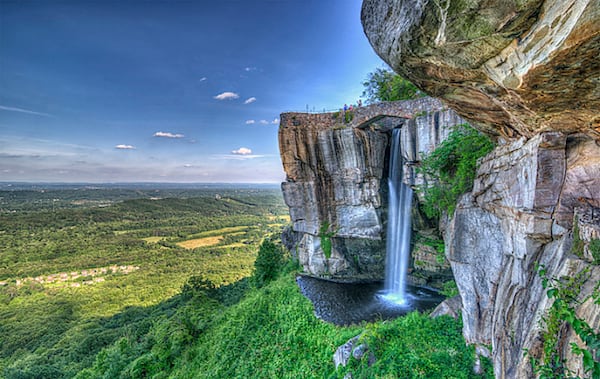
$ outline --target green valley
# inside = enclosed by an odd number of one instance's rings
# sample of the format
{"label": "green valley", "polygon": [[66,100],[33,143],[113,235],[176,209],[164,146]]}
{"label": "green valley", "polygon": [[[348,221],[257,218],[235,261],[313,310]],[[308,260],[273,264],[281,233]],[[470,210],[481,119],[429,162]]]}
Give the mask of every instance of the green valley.
{"label": "green valley", "polygon": [[[109,206],[26,209],[0,214],[0,376],[7,379],[40,378],[291,378],[343,377],[351,368],[357,377],[389,377],[399,369],[412,371],[411,377],[472,378],[473,349],[465,345],[460,332],[461,323],[448,317],[433,319],[417,313],[392,321],[343,327],[331,325],[315,318],[311,303],[300,292],[295,282],[298,266],[280,245],[279,235],[289,219],[279,191],[270,189],[229,191],[210,189],[183,196],[158,199],[144,198],[112,201],[107,193],[103,201],[113,203]],[[331,358],[337,347],[360,333],[379,359],[373,366],[359,361],[336,371]],[[392,337],[395,344],[386,343]]]}
{"label": "green valley", "polygon": [[[157,199],[157,196],[126,200],[107,207],[52,208],[51,204],[36,210],[23,210],[0,213],[0,365],[8,377],[56,377],[54,374],[24,374],[30,369],[38,371],[47,366],[62,373],[60,377],[69,377],[92,362],[96,353],[133,329],[145,328],[137,324],[141,319],[147,329],[153,317],[171,312],[182,287],[189,277],[200,274],[218,286],[229,285],[247,277],[251,274],[257,248],[265,235],[279,232],[288,219],[279,190],[211,190],[185,191],[185,196]],[[220,238],[209,246],[180,247],[186,241],[214,234]],[[53,203],[63,203],[82,191],[62,190],[49,196],[61,199]],[[18,202],[4,204],[24,208],[23,194],[5,191],[2,198],[17,198]],[[106,190],[93,196],[104,202],[114,202],[114,192]],[[39,200],[39,193],[29,199]]]}

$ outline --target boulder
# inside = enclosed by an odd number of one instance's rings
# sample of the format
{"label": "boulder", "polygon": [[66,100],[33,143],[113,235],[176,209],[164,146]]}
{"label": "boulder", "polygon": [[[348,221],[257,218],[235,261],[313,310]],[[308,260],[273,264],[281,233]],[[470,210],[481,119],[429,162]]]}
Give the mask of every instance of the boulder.
{"label": "boulder", "polygon": [[449,316],[457,320],[460,317],[462,308],[462,302],[461,298],[458,294],[457,296],[452,297],[445,300],[441,303],[431,312],[430,317],[433,318],[439,317],[445,315]]}

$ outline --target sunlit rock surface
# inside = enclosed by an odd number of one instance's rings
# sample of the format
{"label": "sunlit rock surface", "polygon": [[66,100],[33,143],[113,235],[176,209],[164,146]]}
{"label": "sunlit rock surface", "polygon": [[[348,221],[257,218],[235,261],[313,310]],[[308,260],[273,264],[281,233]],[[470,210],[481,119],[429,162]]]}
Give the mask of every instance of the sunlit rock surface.
{"label": "sunlit rock surface", "polygon": [[[496,377],[533,377],[528,359],[522,355],[526,349],[539,358],[541,335],[541,318],[547,311],[549,304],[536,266],[546,265],[550,277],[573,276],[585,269],[591,273],[579,296],[581,300],[590,296],[600,276],[600,266],[591,264],[593,257],[571,255],[573,219],[578,220],[580,233],[585,247],[592,238],[599,238],[595,231],[600,229],[600,209],[587,202],[597,203],[600,192],[600,176],[596,175],[600,165],[598,158],[600,149],[596,149],[583,161],[577,152],[587,149],[590,140],[576,136],[569,138],[558,132],[545,132],[527,141],[520,139],[497,149],[482,160],[472,193],[463,198],[447,231],[447,252],[463,299],[464,335],[468,342],[493,346]],[[600,307],[585,303],[577,309],[579,315],[597,330],[600,325]],[[560,341],[560,349],[569,357],[570,344],[578,342],[576,337],[572,335]],[[584,374],[580,358],[569,360],[569,367],[580,375]],[[582,178],[582,172],[593,173],[576,184],[566,179],[574,177]],[[580,196],[592,193],[597,197],[585,198]],[[584,216],[574,217],[578,212]]]}

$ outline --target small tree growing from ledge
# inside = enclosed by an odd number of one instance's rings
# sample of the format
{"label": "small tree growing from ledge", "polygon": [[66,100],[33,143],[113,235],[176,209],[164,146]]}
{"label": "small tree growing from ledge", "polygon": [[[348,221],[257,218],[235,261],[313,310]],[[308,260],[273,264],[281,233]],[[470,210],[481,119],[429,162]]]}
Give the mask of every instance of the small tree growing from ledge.
{"label": "small tree growing from ledge", "polygon": [[472,189],[476,173],[477,160],[490,152],[494,147],[494,143],[485,135],[474,129],[467,124],[456,125],[446,140],[441,143],[431,154],[423,159],[418,170],[425,175],[428,180],[432,180],[435,184],[422,186],[421,190],[424,194],[424,200],[423,209],[426,215],[431,218],[439,218],[445,211],[449,214],[453,213],[459,197]]}
{"label": "small tree growing from ledge", "polygon": [[319,230],[319,236],[321,240],[321,247],[323,251],[325,258],[328,259],[332,256],[332,245],[331,238],[337,233],[334,231],[330,231],[330,224],[326,221],[322,223],[322,224]]}

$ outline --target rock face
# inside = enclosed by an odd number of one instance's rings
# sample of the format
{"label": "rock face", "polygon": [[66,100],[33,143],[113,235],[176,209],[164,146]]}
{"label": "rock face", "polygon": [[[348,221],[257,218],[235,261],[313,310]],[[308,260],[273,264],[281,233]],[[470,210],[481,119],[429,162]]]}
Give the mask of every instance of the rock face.
{"label": "rock face", "polygon": [[[600,307],[589,298],[600,279],[600,268],[591,247],[600,230],[600,51],[600,1],[528,1],[364,0],[362,14],[365,32],[377,53],[397,71],[428,93],[438,97],[481,130],[497,137],[501,145],[481,161],[473,191],[463,197],[446,229],[446,254],[451,264],[461,296],[465,339],[483,351],[483,345],[491,346],[496,378],[534,378],[526,348],[534,359],[542,356],[543,317],[548,314],[551,305],[536,267],[543,264],[551,278],[583,276],[575,313],[598,333],[600,326]],[[556,349],[574,374],[586,378],[580,356],[573,355],[570,344],[584,345],[566,324]],[[573,250],[573,233],[583,248]]]}
{"label": "rock face", "polygon": [[[595,149],[595,155],[583,161],[573,152],[583,150],[590,140],[574,141],[559,132],[546,132],[527,141],[521,139],[501,147],[485,158],[481,164],[472,194],[463,197],[447,230],[447,252],[463,302],[463,332],[467,342],[492,346],[496,377],[517,378],[534,377],[528,358],[522,355],[527,349],[533,357],[540,358],[540,343],[543,327],[542,318],[548,311],[550,304],[536,268],[540,264],[547,268],[547,276],[552,278],[573,277],[585,270],[589,270],[589,277],[579,293],[580,300],[589,298],[600,278],[600,266],[593,264],[593,256],[584,253],[579,256],[571,254],[573,214],[580,213],[578,231],[586,247],[600,229],[600,210],[574,196],[588,192],[600,194],[600,177],[596,174],[578,183],[578,191],[565,179],[583,172],[598,173],[600,149]],[[590,299],[577,308],[578,315],[597,330],[600,325],[600,307],[592,305]],[[561,340],[559,348],[568,356],[571,343],[578,343],[577,338],[572,335]],[[584,374],[580,357],[572,359],[568,364],[579,376]]]}
{"label": "rock face", "polygon": [[431,95],[442,99],[462,116],[477,123],[489,133],[514,138],[521,136],[530,137],[547,130],[583,133],[600,140],[600,61],[598,57],[600,41],[600,5],[597,0],[574,0],[554,1],[532,0],[453,1],[445,0],[363,0],[362,19],[365,32],[376,52],[393,68]]}
{"label": "rock face", "polygon": [[[295,237],[285,236],[291,251],[296,253],[306,272],[316,275],[331,275],[345,277],[383,279],[385,254],[385,231],[389,145],[391,129],[402,127],[402,149],[405,159],[405,182],[411,185],[418,184],[421,180],[416,174],[414,168],[422,154],[428,153],[447,136],[451,126],[465,122],[453,112],[444,109],[439,101],[427,98],[410,101],[383,103],[357,108],[351,111],[319,114],[285,113],[281,115],[279,134],[280,151],[287,181],[282,184],[283,195],[290,211]],[[328,255],[323,249],[323,238],[331,239],[331,249]]]}

